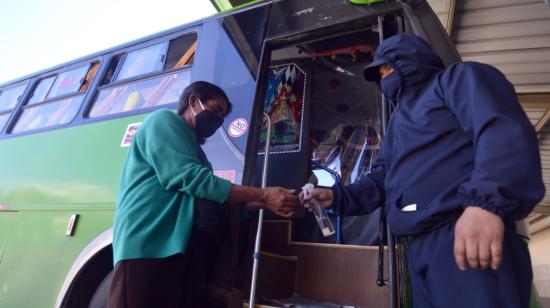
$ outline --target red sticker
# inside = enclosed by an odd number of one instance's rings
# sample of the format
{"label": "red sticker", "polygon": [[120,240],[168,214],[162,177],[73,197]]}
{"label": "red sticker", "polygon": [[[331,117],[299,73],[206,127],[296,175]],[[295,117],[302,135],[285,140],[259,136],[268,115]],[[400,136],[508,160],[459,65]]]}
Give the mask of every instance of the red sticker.
{"label": "red sticker", "polygon": [[137,123],[129,124],[126,130],[124,135],[120,146],[122,147],[126,147],[130,146],[136,132],[141,124],[141,122]]}
{"label": "red sticker", "polygon": [[9,205],[7,204],[1,204],[0,206],[0,210],[4,210],[9,209]]}
{"label": "red sticker", "polygon": [[248,128],[248,123],[246,119],[242,118],[238,118],[231,122],[231,123],[228,128],[228,133],[231,137],[236,138],[241,136],[245,134]]}
{"label": "red sticker", "polygon": [[227,170],[225,171],[214,171],[214,175],[227,180],[231,182],[232,183],[234,183],[235,179],[235,170]]}

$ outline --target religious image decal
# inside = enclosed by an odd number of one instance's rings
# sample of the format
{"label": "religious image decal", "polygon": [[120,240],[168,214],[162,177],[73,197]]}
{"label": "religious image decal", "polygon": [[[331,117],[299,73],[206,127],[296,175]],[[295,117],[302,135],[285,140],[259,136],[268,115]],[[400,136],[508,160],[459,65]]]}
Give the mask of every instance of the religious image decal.
{"label": "religious image decal", "polygon": [[[271,66],[268,73],[268,84],[266,92],[266,98],[264,102],[264,111],[269,115],[271,122],[271,142],[270,153],[286,153],[299,152],[301,148],[302,136],[302,129],[304,102],[305,93],[306,75],[297,65],[293,63]],[[261,134],[260,153],[264,153],[267,132],[267,128],[265,122]]]}

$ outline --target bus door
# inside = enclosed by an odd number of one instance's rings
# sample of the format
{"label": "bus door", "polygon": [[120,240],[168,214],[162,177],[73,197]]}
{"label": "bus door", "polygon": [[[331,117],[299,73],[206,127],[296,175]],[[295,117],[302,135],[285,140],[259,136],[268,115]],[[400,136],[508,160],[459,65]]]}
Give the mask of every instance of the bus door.
{"label": "bus door", "polygon": [[[404,32],[419,34],[429,41],[447,64],[457,60],[456,54],[444,32],[438,26],[436,17],[426,5],[411,6],[397,2],[386,2],[370,6],[355,6],[346,2],[316,1],[285,1],[273,3],[271,20],[262,58],[253,117],[258,123],[265,112],[270,117],[272,134],[267,184],[299,189],[306,181],[329,188],[338,179],[343,185],[355,182],[369,173],[382,141],[385,124],[391,111],[384,103],[377,85],[364,80],[362,70],[371,61],[381,38]],[[268,220],[264,225],[262,250],[267,257],[261,262],[257,295],[278,298],[290,297],[296,293],[315,300],[322,300],[344,305],[387,307],[390,302],[388,288],[377,287],[377,256],[378,252],[380,213],[377,211],[368,215],[357,213],[358,217],[346,217],[342,223],[343,245],[336,245],[336,236],[323,237],[312,214],[301,212],[289,223],[290,228],[280,227],[285,222]],[[265,122],[250,133],[257,145],[250,144],[246,162],[255,160],[254,179],[260,183],[267,128]],[[314,164],[330,169],[332,173],[320,171]],[[293,260],[294,264],[281,263],[282,257]],[[262,271],[271,276],[262,278]]]}

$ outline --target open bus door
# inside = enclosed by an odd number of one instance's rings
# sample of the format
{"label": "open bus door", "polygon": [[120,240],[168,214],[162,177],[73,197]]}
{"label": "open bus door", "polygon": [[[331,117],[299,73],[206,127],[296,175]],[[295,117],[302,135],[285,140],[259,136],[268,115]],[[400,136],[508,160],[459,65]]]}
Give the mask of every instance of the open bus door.
{"label": "open bus door", "polygon": [[[270,116],[272,134],[269,164],[267,171],[268,186],[281,186],[299,189],[305,182],[313,182],[322,186],[328,176],[311,168],[312,160],[338,172],[342,184],[348,184],[366,175],[384,135],[385,127],[392,110],[384,101],[375,84],[364,81],[361,71],[369,63],[380,40],[398,33],[415,33],[429,41],[447,65],[460,60],[444,30],[425,1],[413,1],[405,2],[389,1],[370,6],[357,6],[349,3],[324,0],[280,1],[271,4],[268,29],[261,56],[251,123],[257,123],[249,133],[243,178],[245,182],[258,185],[262,176],[266,128],[260,121],[265,112]],[[397,258],[391,230],[380,232],[385,224],[383,213],[376,212],[370,215],[346,218],[340,224],[340,239],[322,236],[311,214],[302,212],[292,221],[271,218],[264,221],[260,264],[255,299],[267,299],[288,299],[287,303],[314,300],[318,304],[324,302],[360,307],[406,307],[405,293],[398,289]],[[388,244],[386,249],[380,250],[389,252],[389,265],[379,258],[378,244]],[[238,302],[247,298],[250,285],[244,285]],[[255,232],[249,232],[249,254]],[[250,282],[250,267],[246,281]]]}

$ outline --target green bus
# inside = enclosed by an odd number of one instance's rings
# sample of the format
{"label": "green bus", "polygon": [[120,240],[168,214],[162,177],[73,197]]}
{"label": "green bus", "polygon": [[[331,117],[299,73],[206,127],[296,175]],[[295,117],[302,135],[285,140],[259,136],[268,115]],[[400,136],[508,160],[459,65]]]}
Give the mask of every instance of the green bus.
{"label": "green bus", "polygon": [[[222,86],[235,106],[225,123],[203,147],[214,167],[215,174],[237,183],[259,186],[265,144],[264,111],[270,115],[274,135],[269,153],[268,184],[297,188],[313,178],[320,185],[332,179],[309,165],[312,158],[323,167],[333,164],[342,182],[351,183],[367,173],[383,135],[390,108],[383,100],[376,86],[363,80],[361,70],[368,63],[381,39],[399,33],[414,33],[427,39],[447,65],[460,59],[435,14],[424,0],[406,1],[382,1],[361,5],[346,1],[316,0],[288,1],[260,1],[65,63],[0,85],[0,307],[105,307],[112,269],[112,223],[120,171],[133,135],[148,113],[159,108],[175,109],[182,90],[193,81],[204,80]],[[334,218],[338,228],[337,236],[323,237],[310,214],[301,212],[292,221],[269,216],[265,223],[256,297],[280,299],[298,297],[360,307],[405,307],[394,266],[377,269],[380,251],[379,213],[353,218]],[[218,264],[215,282],[211,288],[212,307],[242,307],[250,288],[252,250],[257,222],[253,212],[245,220],[238,211],[233,216],[230,237]],[[397,257],[389,236],[389,252],[391,262]],[[223,1],[214,1],[218,8],[225,9]],[[229,7],[245,2],[231,1]]]}

